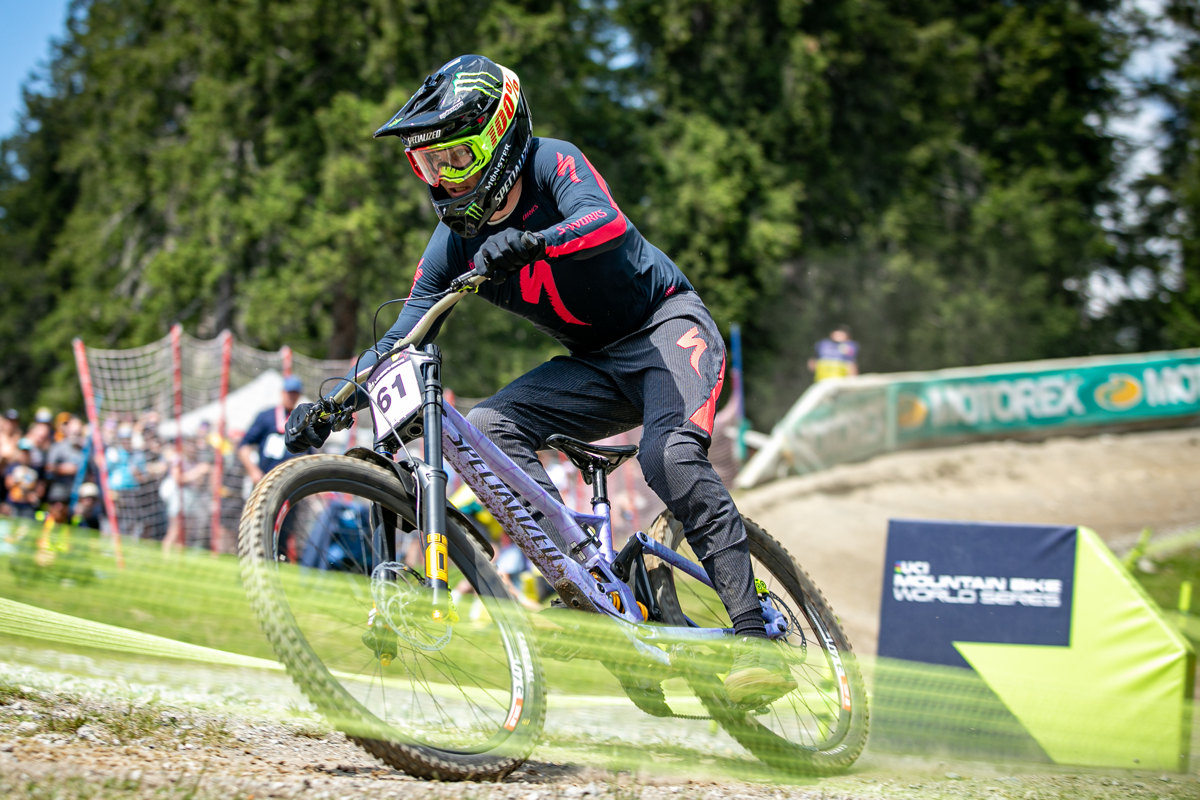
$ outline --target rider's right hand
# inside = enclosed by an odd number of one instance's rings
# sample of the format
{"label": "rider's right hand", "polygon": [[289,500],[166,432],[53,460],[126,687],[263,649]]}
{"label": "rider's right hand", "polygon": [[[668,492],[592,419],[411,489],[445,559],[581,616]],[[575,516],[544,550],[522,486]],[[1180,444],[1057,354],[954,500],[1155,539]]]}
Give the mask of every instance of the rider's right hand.
{"label": "rider's right hand", "polygon": [[508,275],[545,256],[546,246],[544,237],[539,233],[514,229],[505,229],[489,237],[480,247],[474,259],[474,274],[484,276],[496,283],[502,283]]}
{"label": "rider's right hand", "polygon": [[284,439],[287,450],[292,453],[302,453],[312,448],[320,448],[333,430],[333,421],[331,417],[318,415],[319,403],[299,403],[292,411],[285,425]]}

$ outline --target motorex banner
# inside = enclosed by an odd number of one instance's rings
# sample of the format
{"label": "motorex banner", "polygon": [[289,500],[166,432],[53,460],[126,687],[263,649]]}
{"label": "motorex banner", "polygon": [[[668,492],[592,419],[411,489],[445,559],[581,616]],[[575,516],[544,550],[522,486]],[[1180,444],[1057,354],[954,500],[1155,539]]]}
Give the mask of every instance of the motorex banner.
{"label": "motorex banner", "polygon": [[788,474],[800,474],[905,448],[1013,436],[1038,439],[1085,428],[1119,430],[1128,425],[1176,425],[1200,418],[1200,349],[964,367],[926,372],[866,375],[822,381],[807,389],[736,477],[737,488],[749,488]]}
{"label": "motorex banner", "polygon": [[1189,738],[1188,717],[1195,658],[1188,643],[1167,623],[1094,532],[1072,527],[909,520],[892,520],[889,529],[882,599],[874,705],[874,747],[904,751],[950,750],[968,754],[1094,766],[1187,769]]}
{"label": "motorex banner", "polygon": [[890,385],[896,417],[895,445],[973,434],[992,434],[1077,425],[1093,426],[1196,414],[1200,411],[1200,353],[1182,350],[1179,355],[1169,354],[1135,360],[1114,360],[1093,365],[1073,364],[1047,369],[1031,370],[897,382]]}

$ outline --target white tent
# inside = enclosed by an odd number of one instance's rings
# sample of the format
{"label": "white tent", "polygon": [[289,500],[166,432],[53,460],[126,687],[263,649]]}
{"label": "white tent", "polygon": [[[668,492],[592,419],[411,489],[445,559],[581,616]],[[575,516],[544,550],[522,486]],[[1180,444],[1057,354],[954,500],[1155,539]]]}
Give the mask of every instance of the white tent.
{"label": "white tent", "polygon": [[[246,431],[258,413],[279,403],[283,382],[282,374],[273,370],[267,370],[240,388],[230,391],[224,401],[226,434],[230,435]],[[183,414],[177,427],[174,419],[164,420],[159,429],[162,436],[169,438],[175,436],[179,429],[186,436],[195,435],[202,422],[207,422],[215,428],[221,415],[221,401],[217,400]]]}

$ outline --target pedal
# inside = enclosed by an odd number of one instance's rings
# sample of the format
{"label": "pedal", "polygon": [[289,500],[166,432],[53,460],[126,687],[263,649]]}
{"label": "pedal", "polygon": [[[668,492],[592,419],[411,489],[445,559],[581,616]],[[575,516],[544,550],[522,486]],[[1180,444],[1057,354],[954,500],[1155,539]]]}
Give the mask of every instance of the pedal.
{"label": "pedal", "polygon": [[606,661],[600,661],[617,680],[623,690],[632,702],[642,711],[655,717],[672,717],[677,716],[666,703],[661,681],[648,676],[634,676],[628,669],[616,666]]}
{"label": "pedal", "polygon": [[672,717],[676,716],[666,703],[661,684],[650,686],[633,686],[621,683],[622,688],[633,703],[642,711],[655,717]]}

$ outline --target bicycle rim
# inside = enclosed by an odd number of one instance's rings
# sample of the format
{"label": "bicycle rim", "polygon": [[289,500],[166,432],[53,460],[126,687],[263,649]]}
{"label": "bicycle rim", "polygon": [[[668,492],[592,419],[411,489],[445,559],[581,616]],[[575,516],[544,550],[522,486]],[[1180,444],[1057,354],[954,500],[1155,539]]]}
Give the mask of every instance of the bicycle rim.
{"label": "bicycle rim", "polygon": [[[711,714],[732,736],[764,762],[781,769],[809,774],[827,774],[845,770],[856,760],[865,745],[868,723],[865,687],[850,646],[825,598],[782,546],[750,520],[743,518],[747,530],[754,576],[770,594],[771,603],[785,618],[789,632],[779,641],[798,687],[793,691],[763,708],[748,710],[730,704],[724,692],[718,667],[694,672],[689,681]],[[665,620],[670,624],[706,627],[730,627],[729,616],[712,588],[658,561],[651,569],[651,579]],[[656,539],[696,562],[680,525],[666,513],[650,529]]]}
{"label": "bicycle rim", "polygon": [[544,715],[540,673],[527,625],[489,563],[453,515],[448,520],[448,571],[454,602],[438,617],[424,584],[415,504],[389,469],[348,457],[315,456],[285,462],[259,484],[244,514],[240,537],[244,581],[263,628],[292,677],[332,723],[385,762],[421,777],[482,779],[502,776],[522,761],[539,733]]}

